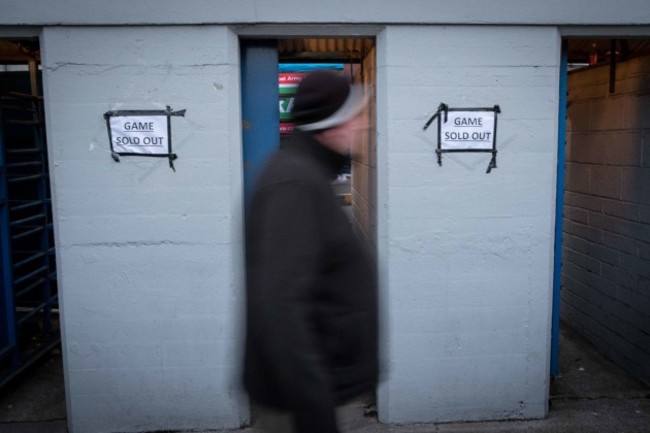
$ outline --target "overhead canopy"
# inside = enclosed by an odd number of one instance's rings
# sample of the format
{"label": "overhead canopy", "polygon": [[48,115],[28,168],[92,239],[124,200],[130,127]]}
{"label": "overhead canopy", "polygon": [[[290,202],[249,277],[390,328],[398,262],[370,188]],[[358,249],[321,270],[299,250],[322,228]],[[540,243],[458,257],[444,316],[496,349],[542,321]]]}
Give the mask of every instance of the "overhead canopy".
{"label": "overhead canopy", "polygon": [[40,62],[40,52],[38,46],[38,42],[35,40],[22,40],[18,41],[12,40],[6,40],[0,39],[0,63],[5,64],[26,64],[31,59],[35,59]]}
{"label": "overhead canopy", "polygon": [[[598,38],[579,38],[581,39],[571,38],[568,43],[568,57],[569,63],[588,63],[589,55],[596,50],[599,58],[598,63],[605,63],[609,61],[609,54],[611,50],[612,39]],[[616,52],[618,60],[624,60],[629,58],[638,57],[650,54],[650,39],[616,39]]]}
{"label": "overhead canopy", "polygon": [[[294,38],[280,40],[278,51],[281,59],[285,61],[299,61],[308,57],[312,61],[357,61],[363,58],[374,45],[374,40],[370,38]],[[7,64],[14,64],[27,63],[31,57],[40,60],[40,53],[37,40],[29,39],[14,40],[0,39],[0,63]],[[611,39],[599,38],[570,38],[569,43],[569,62],[575,63],[588,62],[589,54],[596,50],[599,55],[599,62],[606,62],[611,48]],[[630,38],[630,39],[617,39],[617,54],[621,60],[650,54],[650,39]]]}
{"label": "overhead canopy", "polygon": [[[342,60],[354,61],[362,59],[365,55],[374,45],[373,39],[367,38],[296,38],[292,39],[281,39],[279,46],[280,58],[286,61],[299,60],[303,58],[309,58],[323,61]],[[595,49],[599,55],[599,62],[607,62],[611,46],[611,39],[601,38],[570,38],[569,43],[569,63],[588,63],[589,56]],[[616,39],[617,53],[619,60],[646,55],[650,54],[650,39],[630,38],[631,39]]]}
{"label": "overhead canopy", "polygon": [[280,59],[284,61],[299,61],[307,58],[311,61],[361,61],[374,45],[374,40],[369,38],[295,38],[293,39],[281,39],[279,45],[279,51]]}

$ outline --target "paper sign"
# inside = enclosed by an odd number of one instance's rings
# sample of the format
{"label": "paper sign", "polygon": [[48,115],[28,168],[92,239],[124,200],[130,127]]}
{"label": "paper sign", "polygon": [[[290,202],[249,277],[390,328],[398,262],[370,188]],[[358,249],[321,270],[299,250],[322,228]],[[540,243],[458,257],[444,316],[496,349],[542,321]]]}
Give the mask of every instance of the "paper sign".
{"label": "paper sign", "polygon": [[133,154],[166,155],[169,153],[168,116],[164,115],[153,116],[141,115],[134,115],[132,116],[114,116],[110,117],[109,121],[112,150],[119,154]]}
{"label": "paper sign", "polygon": [[447,121],[442,120],[440,128],[440,148],[443,150],[458,150],[462,149],[485,150],[492,150],[494,141],[494,129],[495,111],[448,111],[447,116]]}

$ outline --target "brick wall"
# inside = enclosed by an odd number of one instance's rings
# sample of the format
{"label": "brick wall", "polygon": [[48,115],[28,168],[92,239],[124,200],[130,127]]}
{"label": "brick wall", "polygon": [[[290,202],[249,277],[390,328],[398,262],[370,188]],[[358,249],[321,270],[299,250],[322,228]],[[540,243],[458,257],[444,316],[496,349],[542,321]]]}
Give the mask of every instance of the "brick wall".
{"label": "brick wall", "polygon": [[561,317],[565,321],[585,335],[601,351],[641,380],[650,383],[650,93],[650,56],[618,63],[615,93],[609,93],[609,66],[604,66],[569,73],[569,84],[566,160],[566,183],[564,217]]}
{"label": "brick wall", "polygon": [[376,103],[375,80],[375,49],[373,48],[363,61],[363,66],[359,71],[357,82],[363,83],[365,92],[368,97],[368,108],[366,112],[368,127],[358,138],[352,159],[352,192],[353,214],[357,227],[361,232],[364,238],[369,242],[371,251],[376,250],[376,203],[377,199],[376,188],[376,140],[374,132],[376,128]]}

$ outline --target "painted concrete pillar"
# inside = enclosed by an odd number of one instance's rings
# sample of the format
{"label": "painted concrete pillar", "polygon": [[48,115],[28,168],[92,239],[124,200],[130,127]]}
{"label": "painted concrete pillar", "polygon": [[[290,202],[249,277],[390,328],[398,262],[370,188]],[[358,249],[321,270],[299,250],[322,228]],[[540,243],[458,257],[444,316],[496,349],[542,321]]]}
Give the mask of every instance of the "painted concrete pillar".
{"label": "painted concrete pillar", "polygon": [[[546,413],[549,376],[551,298],[560,41],[556,28],[535,28],[480,26],[389,26],[378,38],[379,217],[380,255],[384,285],[386,381],[379,387],[379,418],[385,422],[445,421],[543,417]],[[500,106],[497,141],[498,167],[486,175],[490,154],[445,154],[440,168],[437,164],[435,150],[437,142],[435,127],[423,132],[423,126],[441,102],[460,108]]]}
{"label": "painted concrete pillar", "polygon": [[[43,67],[61,301],[66,388],[71,432],[141,431],[238,427],[247,419],[247,408],[238,391],[240,329],[238,321],[241,296],[241,216],[242,212],[238,50],[236,37],[225,27],[211,26],[181,27],[129,27],[45,28],[42,39]],[[179,156],[173,172],[164,158],[125,157],[117,164],[111,158],[103,113],[109,110],[164,109],[168,104],[173,110],[187,109],[186,117],[172,118],[173,150]]]}

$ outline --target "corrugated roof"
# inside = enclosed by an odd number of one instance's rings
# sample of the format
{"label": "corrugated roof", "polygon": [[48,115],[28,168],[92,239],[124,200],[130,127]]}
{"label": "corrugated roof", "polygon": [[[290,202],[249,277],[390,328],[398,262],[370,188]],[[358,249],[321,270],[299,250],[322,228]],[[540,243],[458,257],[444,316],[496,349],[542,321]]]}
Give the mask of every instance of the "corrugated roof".
{"label": "corrugated roof", "polygon": [[334,59],[332,58],[357,60],[363,58],[374,45],[374,40],[366,38],[294,38],[294,39],[282,39],[279,44],[279,54],[281,59],[299,59],[303,58],[318,59]]}

